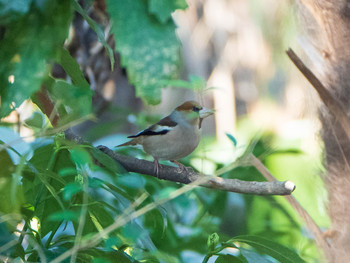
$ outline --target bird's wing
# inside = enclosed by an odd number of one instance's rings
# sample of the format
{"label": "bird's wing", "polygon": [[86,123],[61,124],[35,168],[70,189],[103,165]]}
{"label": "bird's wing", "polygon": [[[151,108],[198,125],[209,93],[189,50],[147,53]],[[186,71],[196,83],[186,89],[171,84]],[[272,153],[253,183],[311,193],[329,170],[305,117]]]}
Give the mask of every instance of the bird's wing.
{"label": "bird's wing", "polygon": [[128,136],[128,138],[135,138],[141,136],[148,136],[159,135],[163,135],[167,133],[173,129],[177,124],[178,123],[174,121],[170,118],[172,117],[167,116],[159,121],[159,122],[151,126],[135,135]]}

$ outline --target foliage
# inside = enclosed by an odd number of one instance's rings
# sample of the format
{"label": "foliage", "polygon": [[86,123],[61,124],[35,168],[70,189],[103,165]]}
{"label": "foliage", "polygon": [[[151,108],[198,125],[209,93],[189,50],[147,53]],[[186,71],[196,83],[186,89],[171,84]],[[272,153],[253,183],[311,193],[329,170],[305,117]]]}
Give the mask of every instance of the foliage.
{"label": "foliage", "polygon": [[[257,252],[270,256],[280,262],[301,263],[305,262],[293,251],[277,243],[261,237],[257,236],[238,236],[233,238],[226,242],[222,242],[219,246],[219,236],[215,233],[208,237],[208,253],[206,257],[203,262],[208,262],[209,258],[215,255],[219,256],[215,262],[247,262],[254,257],[256,257]],[[243,243],[249,245],[257,251],[251,250],[247,250],[240,245]],[[222,252],[228,248],[233,248],[236,253]],[[265,259],[261,258],[258,262],[266,261],[267,257]],[[231,255],[233,254],[239,254],[237,255]]]}
{"label": "foliage", "polygon": [[[143,98],[148,102],[154,104],[158,104],[161,98],[160,89],[162,87],[157,80],[162,79],[168,79],[175,76],[178,68],[179,60],[180,43],[175,34],[175,24],[171,21],[164,21],[164,13],[156,12],[161,21],[155,20],[148,12],[147,3],[144,1],[132,1],[134,0],[119,1],[107,0],[108,9],[113,25],[112,30],[116,40],[116,47],[122,57],[122,65],[127,68],[129,80],[136,88],[136,95]],[[171,1],[164,1],[164,5],[170,8],[169,14],[176,6],[172,6]],[[150,1],[150,9],[154,6],[153,1]]]}
{"label": "foliage", "polygon": [[[7,257],[18,261],[43,262],[75,262],[188,262],[195,257],[196,262],[207,262],[210,257],[217,256],[216,262],[269,262],[273,258],[281,262],[303,262],[296,252],[307,258],[316,258],[312,242],[301,231],[301,224],[278,198],[240,195],[199,188],[192,189],[139,174],[128,174],[110,158],[89,144],[77,143],[66,139],[63,131],[77,122],[93,117],[92,92],[78,63],[64,47],[74,10],[81,14],[95,32],[110,57],[112,68],[114,64],[113,53],[104,36],[102,29],[76,1],[12,1],[0,0],[0,75],[1,117],[7,116],[28,99],[37,105],[32,116],[21,124],[33,132],[32,141],[28,142],[20,137],[15,125],[1,121],[0,126],[0,210],[0,261]],[[197,89],[204,85],[202,79],[191,77],[189,83],[171,78],[177,75],[180,45],[175,34],[175,26],[170,14],[177,8],[186,8],[186,1],[162,1],[161,9],[157,0],[107,1],[107,10],[113,23],[112,31],[116,42],[116,47],[126,68],[130,82],[136,86],[137,95],[151,103],[160,102],[160,87],[171,85]],[[254,168],[239,165],[227,171],[221,176],[248,180],[263,180]],[[56,79],[49,72],[55,62],[63,68],[69,79]],[[268,151],[264,142],[267,136],[247,148],[256,154]],[[46,93],[55,106],[53,113],[48,112],[40,97],[40,92]],[[219,169],[228,164],[213,160],[207,160]],[[53,116],[56,109],[60,120],[54,125]],[[230,141],[239,148],[237,140],[229,134]],[[194,156],[184,159],[185,164],[190,165]],[[234,253],[225,252],[228,247],[236,249]],[[311,251],[301,251],[298,242],[304,242],[302,249]],[[219,243],[219,237],[228,241]]]}
{"label": "foliage", "polygon": [[[17,1],[5,1],[4,6],[8,2],[12,2],[12,5],[23,6],[23,9],[18,10],[9,8],[0,21],[6,20],[2,25],[2,35],[0,43],[1,48],[0,59],[0,86],[2,87],[0,91],[1,99],[1,107],[0,116],[6,116],[12,111],[14,107],[18,107],[25,100],[38,90],[44,78],[47,74],[47,61],[55,59],[57,48],[61,48],[67,36],[69,25],[72,18],[72,9],[69,0],[48,2],[28,1],[32,3],[29,10],[26,5],[22,5],[22,1]],[[10,80],[11,75],[15,81]],[[22,16],[17,16],[19,11]]]}

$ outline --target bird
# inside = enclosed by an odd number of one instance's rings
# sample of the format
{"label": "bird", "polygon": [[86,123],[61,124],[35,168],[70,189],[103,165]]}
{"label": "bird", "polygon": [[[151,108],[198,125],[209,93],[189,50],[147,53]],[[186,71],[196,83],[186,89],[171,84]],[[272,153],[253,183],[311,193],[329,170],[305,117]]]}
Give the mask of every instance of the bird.
{"label": "bird", "polygon": [[159,160],[168,160],[176,164],[181,170],[181,172],[188,171],[187,167],[177,161],[178,160],[192,153],[198,145],[200,140],[200,130],[203,119],[213,114],[213,110],[204,108],[197,101],[186,101],[171,112],[171,114],[161,119],[161,120],[135,135],[128,136],[131,140],[116,147],[129,146],[134,146],[141,145],[146,153],[150,155],[154,158],[154,167],[153,172],[158,178],[160,169]]}

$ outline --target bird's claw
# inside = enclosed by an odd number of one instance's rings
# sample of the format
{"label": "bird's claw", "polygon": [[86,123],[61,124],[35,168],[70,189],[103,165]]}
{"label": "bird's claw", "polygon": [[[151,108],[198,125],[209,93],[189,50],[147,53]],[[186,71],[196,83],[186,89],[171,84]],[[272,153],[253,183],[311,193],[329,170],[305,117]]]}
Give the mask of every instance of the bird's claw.
{"label": "bird's claw", "polygon": [[170,161],[174,163],[178,166],[178,169],[179,167],[181,173],[184,172],[188,173],[190,172],[188,168],[184,165],[176,161],[172,160]]}

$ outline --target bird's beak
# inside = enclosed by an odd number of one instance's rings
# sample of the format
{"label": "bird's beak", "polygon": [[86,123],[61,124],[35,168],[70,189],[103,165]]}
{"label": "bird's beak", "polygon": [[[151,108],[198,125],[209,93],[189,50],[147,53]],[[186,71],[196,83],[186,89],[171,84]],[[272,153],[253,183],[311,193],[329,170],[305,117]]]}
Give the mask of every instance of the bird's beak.
{"label": "bird's beak", "polygon": [[215,111],[211,109],[207,109],[203,107],[199,112],[199,115],[201,119],[203,119],[213,114],[214,112]]}

